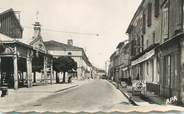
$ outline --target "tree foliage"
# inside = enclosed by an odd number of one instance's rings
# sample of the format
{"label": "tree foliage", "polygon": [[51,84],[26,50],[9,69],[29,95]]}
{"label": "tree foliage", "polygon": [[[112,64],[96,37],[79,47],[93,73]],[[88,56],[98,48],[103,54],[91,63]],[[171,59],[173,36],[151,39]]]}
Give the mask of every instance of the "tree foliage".
{"label": "tree foliage", "polygon": [[77,64],[71,57],[67,56],[61,56],[61,57],[54,59],[53,66],[54,70],[58,72],[71,72],[76,70],[77,68]]}
{"label": "tree foliage", "polygon": [[[54,59],[53,66],[54,70],[57,72],[63,72],[64,73],[63,77],[63,81],[65,84],[65,72],[72,72],[76,70],[77,70],[77,64],[71,57],[67,56],[63,56],[61,57],[60,57],[56,59]],[[59,78],[60,77],[56,76],[56,82],[59,83]]]}

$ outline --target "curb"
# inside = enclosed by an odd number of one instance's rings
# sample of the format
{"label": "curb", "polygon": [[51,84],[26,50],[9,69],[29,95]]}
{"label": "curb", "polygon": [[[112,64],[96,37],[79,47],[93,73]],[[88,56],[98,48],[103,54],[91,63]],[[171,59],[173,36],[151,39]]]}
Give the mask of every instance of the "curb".
{"label": "curb", "polygon": [[56,93],[60,92],[73,88],[78,86],[80,85],[76,85],[69,87],[59,90],[58,90],[53,93]]}
{"label": "curb", "polygon": [[118,89],[119,89],[124,96],[129,100],[129,102],[135,106],[140,106],[131,98],[133,97],[131,97],[127,94],[125,94],[127,93],[122,90],[123,89],[120,85],[118,88],[118,85],[113,83],[112,81],[108,81],[113,85]]}
{"label": "curb", "polygon": [[[123,93],[125,97],[129,100],[129,102],[135,106],[140,106],[131,98],[133,97],[131,97],[127,94],[125,93],[127,92],[124,92],[121,87],[121,85],[119,89],[121,92],[122,93]],[[121,88],[121,89],[120,89],[120,88]]]}

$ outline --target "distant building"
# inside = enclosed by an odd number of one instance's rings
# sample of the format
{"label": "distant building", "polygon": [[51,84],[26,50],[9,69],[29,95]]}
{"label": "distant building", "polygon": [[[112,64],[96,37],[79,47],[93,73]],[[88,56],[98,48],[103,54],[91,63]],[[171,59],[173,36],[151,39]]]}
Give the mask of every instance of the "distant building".
{"label": "distant building", "polygon": [[46,47],[47,48],[49,53],[53,55],[54,58],[57,58],[61,56],[69,56],[73,58],[77,63],[78,66],[76,76],[79,79],[91,78],[93,77],[92,74],[93,76],[92,69],[93,71],[92,65],[89,60],[83,48],[77,47],[73,45],[73,40],[69,39],[67,44],[61,43],[56,41],[50,40],[52,41],[47,41],[44,43]]}
{"label": "distant building", "polygon": [[127,41],[122,41],[124,42],[120,42],[117,47],[115,52],[110,56],[110,61],[108,74],[108,78],[117,82],[124,81],[125,81],[130,77],[129,72],[129,64],[130,66],[129,57],[129,47],[130,43]]}
{"label": "distant building", "polygon": [[107,77],[106,78],[106,74],[105,70],[99,69],[97,69],[97,73],[96,78],[99,79],[106,79]]}

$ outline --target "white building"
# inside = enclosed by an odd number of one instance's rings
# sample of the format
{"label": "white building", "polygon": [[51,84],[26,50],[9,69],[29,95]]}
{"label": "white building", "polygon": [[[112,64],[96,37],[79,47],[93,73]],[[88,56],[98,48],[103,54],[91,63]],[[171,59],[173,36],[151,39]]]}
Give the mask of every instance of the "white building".
{"label": "white building", "polygon": [[56,41],[50,40],[52,41],[46,41],[45,44],[46,48],[47,48],[49,53],[55,58],[62,56],[69,56],[73,58],[77,63],[78,69],[77,67],[77,72],[76,77],[79,79],[92,78],[92,66],[88,59],[88,58],[85,53],[84,49],[79,47],[73,46],[73,40],[69,39],[68,42],[68,44],[61,43]]}

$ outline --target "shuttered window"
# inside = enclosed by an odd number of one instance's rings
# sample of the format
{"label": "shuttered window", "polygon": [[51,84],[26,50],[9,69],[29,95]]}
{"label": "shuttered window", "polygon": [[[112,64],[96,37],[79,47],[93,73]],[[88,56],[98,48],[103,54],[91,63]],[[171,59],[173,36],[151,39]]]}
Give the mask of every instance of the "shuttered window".
{"label": "shuttered window", "polygon": [[155,0],[155,2],[154,13],[155,17],[158,17],[159,15],[160,6],[159,5],[159,0]]}
{"label": "shuttered window", "polygon": [[142,19],[143,23],[142,28],[142,33],[145,34],[146,30],[146,17],[144,11],[143,13],[143,21]]}
{"label": "shuttered window", "polygon": [[152,3],[148,3],[148,8],[147,21],[147,26],[150,27],[152,23]]}
{"label": "shuttered window", "polygon": [[162,20],[162,36],[164,40],[168,39],[168,6],[167,5],[163,8],[162,12],[163,14],[162,17],[163,15]]}

